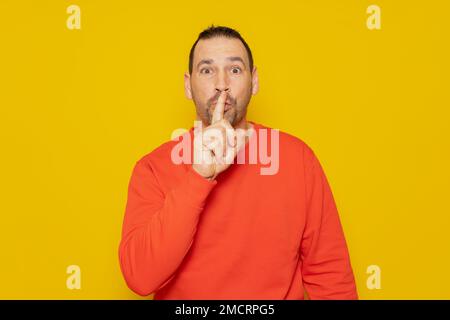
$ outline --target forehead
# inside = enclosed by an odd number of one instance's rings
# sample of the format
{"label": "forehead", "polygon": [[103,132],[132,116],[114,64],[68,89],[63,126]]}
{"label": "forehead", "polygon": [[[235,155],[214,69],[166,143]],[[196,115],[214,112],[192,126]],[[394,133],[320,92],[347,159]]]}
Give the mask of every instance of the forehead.
{"label": "forehead", "polygon": [[224,61],[227,57],[234,56],[240,56],[245,62],[248,67],[249,62],[247,53],[244,44],[238,39],[235,38],[217,37],[209,39],[203,39],[198,42],[195,48],[193,61],[195,65],[199,61],[203,59],[212,59],[216,62]]}

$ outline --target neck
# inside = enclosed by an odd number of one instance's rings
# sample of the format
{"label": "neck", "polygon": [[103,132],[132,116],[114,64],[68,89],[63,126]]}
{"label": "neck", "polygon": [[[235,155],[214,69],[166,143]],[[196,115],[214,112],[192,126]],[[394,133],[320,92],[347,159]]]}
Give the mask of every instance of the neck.
{"label": "neck", "polygon": [[245,130],[246,133],[244,137],[245,137],[245,141],[244,144],[247,144],[249,141],[250,137],[249,133],[251,132],[247,130],[249,130],[253,128],[253,124],[252,124],[245,119],[247,118],[243,118],[238,124],[233,127],[236,129],[241,129]]}

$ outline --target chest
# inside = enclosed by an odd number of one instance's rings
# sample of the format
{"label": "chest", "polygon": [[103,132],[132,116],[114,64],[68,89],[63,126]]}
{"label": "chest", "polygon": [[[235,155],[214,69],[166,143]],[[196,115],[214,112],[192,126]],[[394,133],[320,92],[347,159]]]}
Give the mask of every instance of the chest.
{"label": "chest", "polygon": [[260,175],[259,166],[238,166],[218,177],[218,183],[208,197],[206,205],[200,217],[198,234],[199,240],[205,239],[215,239],[216,244],[224,241],[224,245],[232,239],[241,245],[246,244],[253,244],[258,246],[275,248],[281,252],[286,251],[295,252],[299,245],[305,222],[305,198],[303,178],[300,173],[296,174],[294,170],[288,173],[280,171],[277,175]]}

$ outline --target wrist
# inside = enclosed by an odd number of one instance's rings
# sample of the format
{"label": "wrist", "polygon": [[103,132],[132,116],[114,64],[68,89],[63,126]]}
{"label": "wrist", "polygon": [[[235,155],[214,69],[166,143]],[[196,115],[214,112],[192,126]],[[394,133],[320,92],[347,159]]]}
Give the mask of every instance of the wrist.
{"label": "wrist", "polygon": [[198,174],[200,176],[205,179],[209,181],[213,181],[216,177],[217,176],[214,172],[212,175],[208,175],[206,172],[202,172],[202,170],[198,170],[198,168],[197,167],[193,165],[192,168],[192,170]]}
{"label": "wrist", "polygon": [[216,180],[214,179],[218,176],[215,174],[209,177],[203,177],[209,181],[211,181]]}

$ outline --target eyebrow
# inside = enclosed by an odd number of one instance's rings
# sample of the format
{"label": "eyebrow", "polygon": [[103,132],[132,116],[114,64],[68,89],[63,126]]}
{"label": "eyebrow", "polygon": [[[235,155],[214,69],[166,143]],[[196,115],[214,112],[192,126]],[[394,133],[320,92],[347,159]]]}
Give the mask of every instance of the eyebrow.
{"label": "eyebrow", "polygon": [[[234,62],[234,61],[238,61],[242,63],[245,67],[245,64],[242,58],[238,56],[230,56],[232,57],[227,57],[227,60]],[[197,64],[197,68],[199,68],[201,64],[209,64],[209,65],[213,63],[215,61],[212,59],[203,59]]]}

